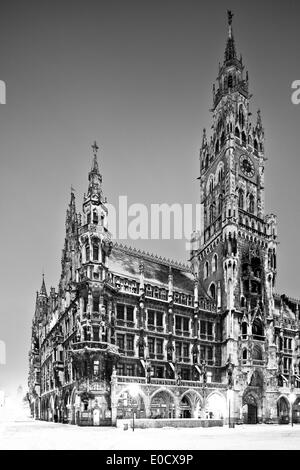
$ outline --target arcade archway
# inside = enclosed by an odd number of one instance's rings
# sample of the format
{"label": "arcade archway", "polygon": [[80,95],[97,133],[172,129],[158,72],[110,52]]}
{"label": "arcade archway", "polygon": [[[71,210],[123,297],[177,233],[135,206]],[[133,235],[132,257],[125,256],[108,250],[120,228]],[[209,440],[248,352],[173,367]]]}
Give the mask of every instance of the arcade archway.
{"label": "arcade archway", "polygon": [[152,418],[163,418],[161,419],[175,418],[175,404],[173,396],[167,391],[160,391],[156,393],[151,397],[150,406],[150,412]]}
{"label": "arcade archway", "polygon": [[212,393],[212,394],[208,396],[206,403],[206,417],[210,419],[224,419],[226,415],[226,398],[218,393]]}
{"label": "arcade archway", "polygon": [[253,394],[249,393],[243,397],[243,419],[244,423],[249,424],[257,424],[258,422],[258,404],[257,399]]}
{"label": "arcade archway", "polygon": [[289,424],[290,420],[290,405],[288,399],[283,396],[278,399],[277,404],[277,411],[278,423],[281,424]]}

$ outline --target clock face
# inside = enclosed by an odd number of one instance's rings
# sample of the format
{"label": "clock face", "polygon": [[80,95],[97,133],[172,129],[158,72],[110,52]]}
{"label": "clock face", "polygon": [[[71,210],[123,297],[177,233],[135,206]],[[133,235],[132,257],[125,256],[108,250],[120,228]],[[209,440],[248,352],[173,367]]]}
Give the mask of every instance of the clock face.
{"label": "clock face", "polygon": [[249,156],[245,155],[241,155],[240,158],[240,167],[245,176],[251,178],[253,177],[255,173],[255,169],[254,164]]}

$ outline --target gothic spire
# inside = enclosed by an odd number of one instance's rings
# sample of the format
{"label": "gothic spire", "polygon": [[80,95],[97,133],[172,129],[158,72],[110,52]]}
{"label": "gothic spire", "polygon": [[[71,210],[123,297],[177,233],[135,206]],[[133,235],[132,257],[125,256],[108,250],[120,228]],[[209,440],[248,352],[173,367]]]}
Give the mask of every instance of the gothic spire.
{"label": "gothic spire", "polygon": [[40,295],[43,295],[47,297],[47,293],[45,284],[44,273],[43,273],[42,277],[43,275],[42,285],[40,291]]}
{"label": "gothic spire", "polygon": [[234,39],[233,35],[232,24],[233,13],[229,10],[227,11],[228,19],[228,36],[225,53],[225,62],[232,61],[230,60],[236,59],[236,52]]}
{"label": "gothic spire", "polygon": [[96,142],[97,141],[95,141],[92,146],[93,154],[92,166],[88,176],[89,182],[88,192],[88,196],[92,195],[96,195],[96,194],[102,197],[102,175],[100,174],[97,156],[99,148]]}

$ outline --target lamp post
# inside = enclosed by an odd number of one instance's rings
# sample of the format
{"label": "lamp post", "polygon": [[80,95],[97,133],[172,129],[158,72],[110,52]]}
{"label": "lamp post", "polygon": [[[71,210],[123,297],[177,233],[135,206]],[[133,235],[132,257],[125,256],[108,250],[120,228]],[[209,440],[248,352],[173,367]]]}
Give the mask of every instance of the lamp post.
{"label": "lamp post", "polygon": [[291,413],[291,425],[293,428],[293,405],[296,398],[295,392],[291,391],[289,397],[290,401]]}
{"label": "lamp post", "polygon": [[133,383],[129,386],[129,391],[131,399],[132,413],[132,428],[133,432],[135,430],[134,415],[134,399],[136,399],[139,393],[139,387],[137,384]]}

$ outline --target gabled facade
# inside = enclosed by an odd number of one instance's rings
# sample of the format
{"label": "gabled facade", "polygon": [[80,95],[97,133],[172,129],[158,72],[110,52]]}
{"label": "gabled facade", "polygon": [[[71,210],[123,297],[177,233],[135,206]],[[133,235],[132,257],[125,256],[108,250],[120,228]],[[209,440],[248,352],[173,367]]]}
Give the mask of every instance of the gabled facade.
{"label": "gabled facade", "polygon": [[[88,176],[88,190],[83,199],[82,214],[76,212],[74,191],[67,210],[65,243],[62,255],[62,271],[57,293],[52,287],[48,296],[44,281],[37,298],[32,330],[29,383],[32,411],[36,418],[85,425],[115,425],[118,419],[129,417],[134,409],[138,418],[195,418],[201,420],[224,420],[230,418],[236,422],[287,422],[291,411],[290,399],[298,397],[299,375],[299,318],[298,301],[274,293],[277,269],[277,216],[265,214],[264,205],[264,131],[259,110],[255,123],[251,123],[249,81],[241,58],[237,55],[232,26],[232,14],[228,12],[228,36],[223,64],[219,66],[217,89],[213,86],[212,135],[208,136],[204,129],[200,157],[200,181],[202,216],[200,231],[193,234],[191,256],[187,266],[114,243],[107,222],[108,214],[97,157],[98,146],[94,143],[92,166]],[[294,420],[300,419],[297,400],[294,404]]]}

